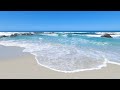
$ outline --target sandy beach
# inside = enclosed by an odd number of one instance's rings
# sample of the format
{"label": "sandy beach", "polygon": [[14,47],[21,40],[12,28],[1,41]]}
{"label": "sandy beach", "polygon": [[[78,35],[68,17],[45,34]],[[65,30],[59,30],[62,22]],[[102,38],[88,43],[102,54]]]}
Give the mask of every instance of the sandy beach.
{"label": "sandy beach", "polygon": [[116,79],[120,78],[120,66],[118,65],[111,64],[107,64],[107,67],[103,67],[103,68],[99,70],[85,71],[73,73],[66,73],[54,71],[39,65],[37,63],[35,59],[35,56],[29,53],[24,53],[22,52],[23,48],[15,47],[10,47],[0,46],[0,79]]}

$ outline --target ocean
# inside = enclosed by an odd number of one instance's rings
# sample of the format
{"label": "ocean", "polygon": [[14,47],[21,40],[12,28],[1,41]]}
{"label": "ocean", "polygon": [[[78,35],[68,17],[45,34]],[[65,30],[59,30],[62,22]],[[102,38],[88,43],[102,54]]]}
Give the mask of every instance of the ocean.
{"label": "ocean", "polygon": [[[68,73],[83,71],[90,70],[100,69],[107,66],[107,63],[115,64],[120,65],[120,32],[112,32],[112,38],[101,37],[101,34],[102,36],[103,32],[53,32],[55,33],[47,32],[31,32],[35,34],[31,35],[23,35],[11,36],[13,33],[13,35],[16,33],[20,34],[21,33],[27,33],[25,32],[0,32],[0,40],[0,45],[9,46],[13,46],[24,47],[24,48],[23,52],[28,52],[34,55],[37,62],[40,65],[53,70],[56,71]],[[1,37],[4,35],[6,37]]]}

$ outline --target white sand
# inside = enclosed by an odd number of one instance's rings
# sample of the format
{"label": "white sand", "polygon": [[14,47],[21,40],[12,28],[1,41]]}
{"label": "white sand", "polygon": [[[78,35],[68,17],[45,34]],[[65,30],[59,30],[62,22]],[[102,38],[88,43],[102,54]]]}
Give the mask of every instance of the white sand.
{"label": "white sand", "polygon": [[[6,47],[0,46],[0,79],[116,79],[114,78],[119,79],[120,77],[120,66],[118,65],[108,64],[107,67],[105,67],[99,70],[86,71],[74,73],[64,73],[51,70],[47,68],[41,66],[37,64],[37,63],[34,56],[28,53],[22,53],[22,49],[21,48],[11,47]],[[7,52],[8,51],[10,52]]]}

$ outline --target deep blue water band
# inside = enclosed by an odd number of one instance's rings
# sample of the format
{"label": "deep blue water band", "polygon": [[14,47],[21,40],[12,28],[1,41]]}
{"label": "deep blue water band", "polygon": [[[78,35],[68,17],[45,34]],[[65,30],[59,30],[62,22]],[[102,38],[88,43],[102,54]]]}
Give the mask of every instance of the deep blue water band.
{"label": "deep blue water band", "polygon": [[120,32],[120,30],[0,30],[0,32]]}

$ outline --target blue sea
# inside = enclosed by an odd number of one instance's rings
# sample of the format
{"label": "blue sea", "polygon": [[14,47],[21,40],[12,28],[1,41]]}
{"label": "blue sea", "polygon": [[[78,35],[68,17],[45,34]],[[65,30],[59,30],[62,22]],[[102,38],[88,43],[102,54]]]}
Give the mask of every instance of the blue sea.
{"label": "blue sea", "polygon": [[9,46],[13,46],[24,47],[23,53],[24,52],[28,52],[34,55],[37,62],[40,65],[53,70],[56,71],[68,73],[83,71],[89,70],[100,69],[103,67],[106,67],[108,63],[120,65],[120,34],[110,35],[114,38],[109,38],[101,37],[101,36],[100,32],[99,34],[95,32],[58,32],[50,33],[52,32],[44,33],[36,33],[33,35],[20,35],[13,37],[9,36],[14,32],[6,33],[8,32],[1,32],[0,35],[5,35],[8,37],[4,37],[0,38],[0,45]]}

